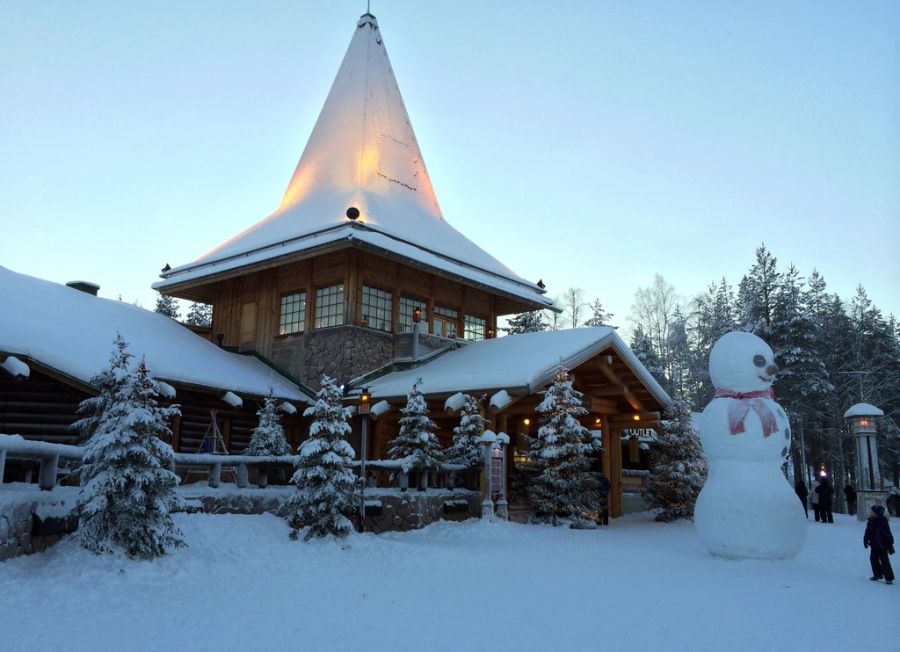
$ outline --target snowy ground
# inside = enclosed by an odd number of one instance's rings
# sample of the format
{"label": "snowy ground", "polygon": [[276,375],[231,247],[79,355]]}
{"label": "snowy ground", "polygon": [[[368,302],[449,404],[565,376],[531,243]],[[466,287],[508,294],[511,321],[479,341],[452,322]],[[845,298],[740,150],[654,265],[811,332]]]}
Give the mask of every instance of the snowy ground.
{"label": "snowy ground", "polygon": [[44,553],[0,563],[0,650],[323,650],[686,650],[900,650],[900,586],[869,582],[868,559],[861,543],[863,525],[844,515],[832,526],[810,523],[809,541],[798,559],[790,562],[730,561],[708,557],[688,524],[654,524],[647,514],[616,520],[610,529],[579,531],[510,524],[440,523],[418,532],[354,536],[345,542],[291,542],[284,523],[273,516],[198,515],[177,516],[190,546],[153,563],[93,556],[66,540]]}

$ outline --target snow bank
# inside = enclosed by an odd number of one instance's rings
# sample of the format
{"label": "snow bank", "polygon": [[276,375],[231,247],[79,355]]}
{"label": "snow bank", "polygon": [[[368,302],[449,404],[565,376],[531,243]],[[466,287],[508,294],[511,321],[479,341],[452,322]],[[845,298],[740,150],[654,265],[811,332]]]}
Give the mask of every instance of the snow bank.
{"label": "snow bank", "polygon": [[[437,652],[487,649],[500,651],[693,650],[703,651],[840,650],[893,651],[898,648],[897,588],[869,582],[868,556],[861,544],[863,526],[851,517],[837,516],[835,525],[812,524],[808,545],[794,561],[730,561],[709,556],[687,523],[656,524],[650,515],[615,520],[610,527],[589,531],[500,523],[439,523],[414,532],[354,536],[342,541],[290,542],[286,523],[272,516],[175,515],[189,545],[150,563],[94,555],[65,540],[44,553],[0,563],[0,585],[15,589],[0,591],[0,637],[4,651],[148,649],[244,650],[273,649],[396,651],[424,646]],[[840,601],[839,617],[812,617],[830,600]]]}
{"label": "snow bank", "polygon": [[14,356],[8,356],[4,362],[0,363],[0,368],[2,368],[14,378],[18,377],[27,378],[30,376],[30,369],[27,364],[26,364]]}

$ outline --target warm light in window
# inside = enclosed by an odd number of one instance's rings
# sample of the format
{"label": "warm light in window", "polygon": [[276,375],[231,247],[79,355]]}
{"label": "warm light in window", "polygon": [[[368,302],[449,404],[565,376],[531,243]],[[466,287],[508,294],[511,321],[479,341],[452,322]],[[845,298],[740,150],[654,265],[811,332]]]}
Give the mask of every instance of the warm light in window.
{"label": "warm light in window", "polygon": [[634,415],[633,416],[633,420],[636,421],[640,421],[640,415],[636,414]]}
{"label": "warm light in window", "polygon": [[601,418],[599,417],[598,416],[595,420],[595,424],[599,426],[601,423]]}
{"label": "warm light in window", "polygon": [[531,422],[529,418],[525,418],[524,420],[523,418],[523,423],[525,426],[529,426]]}

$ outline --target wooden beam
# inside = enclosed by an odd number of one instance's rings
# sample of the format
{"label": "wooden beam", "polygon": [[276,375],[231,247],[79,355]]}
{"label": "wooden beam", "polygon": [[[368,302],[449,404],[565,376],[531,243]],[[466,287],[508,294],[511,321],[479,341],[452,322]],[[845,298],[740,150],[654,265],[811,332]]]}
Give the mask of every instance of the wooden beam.
{"label": "wooden beam", "polygon": [[654,422],[658,422],[661,418],[660,412],[643,411],[632,413],[622,413],[614,414],[609,417],[610,421],[622,426],[629,424],[633,427],[651,427],[650,424]]}
{"label": "wooden beam", "polygon": [[627,385],[621,379],[608,361],[603,361],[600,366],[602,373],[609,379],[611,383],[624,389],[624,398],[634,410],[640,412],[644,411],[644,407],[642,403],[634,394],[627,390]]}
{"label": "wooden beam", "polygon": [[618,407],[615,401],[599,398],[594,398],[594,396],[589,396],[589,405],[587,406],[590,411],[601,414],[613,414],[618,412]]}

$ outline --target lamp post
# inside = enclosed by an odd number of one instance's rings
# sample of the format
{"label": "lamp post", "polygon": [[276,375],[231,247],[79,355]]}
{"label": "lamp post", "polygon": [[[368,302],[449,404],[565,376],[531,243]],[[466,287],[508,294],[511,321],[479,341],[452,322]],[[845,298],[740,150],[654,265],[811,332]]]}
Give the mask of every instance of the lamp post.
{"label": "lamp post", "polygon": [[851,406],[843,415],[847,421],[851,432],[856,438],[857,467],[857,515],[860,520],[866,520],[871,507],[876,504],[885,505],[887,492],[884,491],[879,466],[877,450],[877,429],[876,418],[885,416],[882,410],[870,404],[861,403]]}
{"label": "lamp post", "polygon": [[490,430],[485,430],[479,440],[483,447],[483,454],[485,474],[485,483],[483,488],[484,494],[482,505],[482,511],[481,520],[494,521],[494,504],[492,498],[493,491],[492,484],[492,449],[497,440],[497,436]]}
{"label": "lamp post", "polygon": [[362,420],[361,425],[360,462],[361,491],[360,508],[360,531],[365,532],[365,499],[366,477],[367,435],[367,426],[371,405],[371,395],[368,388],[363,388],[359,396],[358,410]]}

